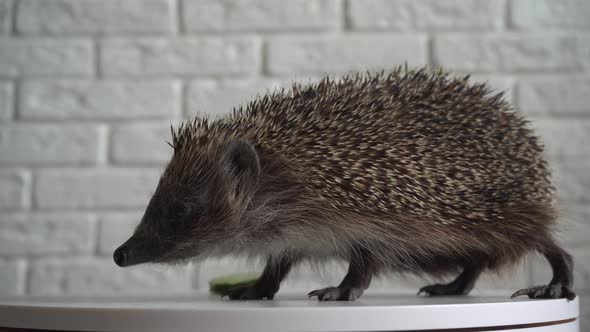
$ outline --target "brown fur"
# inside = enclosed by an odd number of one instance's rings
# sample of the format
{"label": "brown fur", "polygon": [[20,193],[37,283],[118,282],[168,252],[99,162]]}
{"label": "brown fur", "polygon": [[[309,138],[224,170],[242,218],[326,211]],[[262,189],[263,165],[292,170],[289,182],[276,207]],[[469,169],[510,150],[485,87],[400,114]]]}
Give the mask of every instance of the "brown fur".
{"label": "brown fur", "polygon": [[[533,231],[543,238],[555,221],[551,205],[551,190],[547,166],[541,155],[542,148],[524,120],[513,111],[500,95],[492,95],[484,84],[469,84],[467,78],[453,78],[443,73],[428,74],[425,70],[405,72],[399,68],[390,74],[361,75],[336,81],[326,78],[316,85],[304,87],[295,85],[291,91],[283,91],[264,96],[228,116],[213,122],[201,118],[179,129],[174,135],[173,144],[188,159],[202,154],[213,160],[224,142],[239,138],[252,142],[261,155],[263,170],[260,189],[255,199],[264,200],[280,191],[293,190],[286,198],[291,205],[282,206],[283,213],[299,210],[304,215],[289,222],[276,217],[267,224],[254,227],[265,232],[292,227],[301,232],[314,229],[314,221],[324,228],[344,230],[348,234],[355,234],[349,241],[376,242],[385,247],[394,243],[407,251],[422,253],[422,257],[412,257],[412,261],[424,261],[445,254],[457,258],[477,251],[494,262],[512,261],[537,245],[529,236]],[[406,268],[438,271],[429,263]],[[393,258],[386,248],[382,260]],[[176,170],[174,176],[192,173]]]}
{"label": "brown fur", "polygon": [[[290,90],[274,91],[219,119],[198,118],[172,131],[173,155],[152,201],[165,206],[168,200],[190,200],[173,188],[187,188],[191,197],[206,196],[207,212],[189,214],[190,235],[174,237],[178,247],[156,260],[165,261],[197,255],[202,257],[235,253],[276,257],[291,253],[293,258],[338,257],[353,260],[362,252],[370,253],[374,274],[385,270],[437,274],[456,271],[477,261],[492,269],[516,262],[529,251],[542,250],[550,240],[556,219],[553,207],[549,171],[542,154],[542,146],[523,118],[515,113],[501,94],[493,94],[485,84],[470,83],[467,77],[457,78],[442,72],[430,73],[425,70],[405,70],[400,67],[389,73],[348,76],[337,82],[327,77],[320,82],[307,86],[294,85]],[[255,154],[232,154],[229,145],[247,141]],[[142,225],[155,218],[147,212]],[[243,164],[244,168],[226,165]],[[147,227],[139,225],[138,232]]]}

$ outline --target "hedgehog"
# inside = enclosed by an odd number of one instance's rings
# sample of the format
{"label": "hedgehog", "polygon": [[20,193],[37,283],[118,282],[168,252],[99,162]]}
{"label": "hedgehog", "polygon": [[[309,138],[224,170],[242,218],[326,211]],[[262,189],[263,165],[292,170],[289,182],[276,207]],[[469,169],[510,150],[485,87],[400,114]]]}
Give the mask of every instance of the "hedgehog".
{"label": "hedgehog", "polygon": [[572,270],[574,260],[555,241],[557,218],[549,167],[543,156],[543,147],[526,120],[511,107],[502,93],[495,92],[485,83],[472,82],[470,78],[424,68],[409,69],[400,67],[377,73],[352,73],[337,79],[326,76],[317,83],[295,84],[289,89],[274,89],[221,117],[199,116],[171,130],[172,155],[140,222],[130,238],[113,253],[115,263],[121,267],[144,263],[174,263],[228,255],[242,255],[261,258],[267,262],[259,279],[251,285],[233,288],[226,295],[231,299],[272,299],[292,267],[304,261],[343,260],[349,263],[348,271],[339,285],[311,291],[308,296],[321,300],[356,300],[369,286],[372,278],[383,273],[408,273],[438,277],[453,276],[453,281],[425,286],[417,293],[432,296],[468,294],[483,271],[499,272],[517,263],[527,254],[535,251],[545,256],[554,271],[550,283],[516,291],[513,296],[527,295],[531,298],[574,298]]}

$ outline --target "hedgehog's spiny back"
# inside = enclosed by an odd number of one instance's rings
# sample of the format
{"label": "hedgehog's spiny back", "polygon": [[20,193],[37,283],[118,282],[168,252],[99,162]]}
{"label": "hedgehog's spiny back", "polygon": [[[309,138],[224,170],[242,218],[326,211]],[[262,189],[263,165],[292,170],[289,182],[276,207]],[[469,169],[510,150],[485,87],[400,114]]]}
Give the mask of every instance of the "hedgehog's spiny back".
{"label": "hedgehog's spiny back", "polygon": [[498,218],[497,210],[516,204],[548,202],[551,197],[547,166],[541,155],[541,147],[522,119],[515,114],[500,95],[492,95],[484,84],[469,84],[466,78],[452,78],[443,73],[428,74],[424,70],[404,72],[399,68],[390,74],[359,75],[335,81],[326,78],[319,83],[305,87],[295,85],[290,91],[278,91],[260,98],[231,115],[213,122],[199,121],[176,132],[176,145],[182,142],[182,135],[203,136],[216,140],[224,140],[230,137],[246,137],[267,153],[288,160],[299,173],[301,183],[317,198],[334,207],[365,213],[371,211],[382,213],[413,212],[430,219],[449,222],[484,221]]}

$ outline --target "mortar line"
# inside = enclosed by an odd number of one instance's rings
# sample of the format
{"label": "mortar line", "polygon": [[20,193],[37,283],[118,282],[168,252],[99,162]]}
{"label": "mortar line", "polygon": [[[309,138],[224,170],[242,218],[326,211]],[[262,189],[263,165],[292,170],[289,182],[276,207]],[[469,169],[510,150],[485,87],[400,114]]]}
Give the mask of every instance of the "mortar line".
{"label": "mortar line", "polygon": [[99,218],[99,213],[87,213],[93,217],[91,230],[94,234],[93,239],[92,237],[93,242],[91,248],[91,252],[92,256],[96,257],[100,257],[100,234],[102,231],[102,221],[100,217]]}
{"label": "mortar line", "polygon": [[432,71],[434,68],[435,63],[434,54],[434,45],[435,45],[434,41],[435,35],[429,32],[426,36],[426,64]]}
{"label": "mortar line", "polygon": [[182,13],[184,8],[183,3],[181,0],[174,0],[173,2],[174,10],[173,17],[176,35],[184,35],[186,31],[185,26],[185,24]]}
{"label": "mortar line", "polygon": [[515,30],[511,22],[511,16],[510,1],[506,0],[505,0],[503,6],[503,13],[502,17],[503,19],[502,30],[508,30],[506,31]]}
{"label": "mortar line", "polygon": [[24,278],[22,288],[23,295],[31,295],[31,286],[32,266],[33,263],[30,258],[24,259],[25,263],[25,270],[22,277]]}
{"label": "mortar line", "polygon": [[10,16],[11,14],[10,21],[10,28],[9,26],[10,31],[10,35],[14,36],[18,36],[17,21],[18,9],[17,0],[13,0],[12,2],[12,6],[10,9]]}
{"label": "mortar line", "polygon": [[352,31],[352,26],[350,12],[350,1],[348,0],[341,0],[340,2],[341,18],[341,30],[344,32]]}
{"label": "mortar line", "polygon": [[20,81],[19,77],[14,79],[10,80],[10,84],[12,91],[12,97],[13,99],[11,105],[10,104],[11,109],[9,115],[9,121],[14,121],[18,119],[19,108],[20,92]]}
{"label": "mortar line", "polygon": [[180,104],[179,106],[180,110],[180,114],[175,114],[175,119],[178,123],[179,122],[185,119],[189,113],[188,106],[188,92],[190,81],[186,79],[181,79],[180,82],[181,86],[180,87]]}
{"label": "mortar line", "polygon": [[21,198],[26,200],[25,201],[20,203],[23,203],[24,207],[23,211],[28,212],[32,211],[33,207],[34,191],[34,173],[32,169],[25,168],[24,170],[27,172],[26,184],[27,190],[27,194],[23,197]]}
{"label": "mortar line", "polygon": [[93,45],[92,49],[94,58],[93,59],[93,65],[94,75],[95,79],[102,79],[103,77],[102,67],[101,62],[102,62],[101,51],[101,47],[99,38],[94,37],[93,39],[92,37],[92,45]]}

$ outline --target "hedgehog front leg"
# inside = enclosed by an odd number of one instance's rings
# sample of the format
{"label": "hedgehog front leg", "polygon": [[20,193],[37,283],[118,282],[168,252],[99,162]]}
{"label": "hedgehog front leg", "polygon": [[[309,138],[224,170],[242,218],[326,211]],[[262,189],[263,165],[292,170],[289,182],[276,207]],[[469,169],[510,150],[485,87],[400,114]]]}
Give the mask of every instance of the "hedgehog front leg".
{"label": "hedgehog front leg", "polygon": [[262,274],[254,285],[237,287],[230,289],[227,295],[231,300],[264,299],[265,298],[271,300],[279,289],[281,281],[285,278],[290,271],[293,265],[300,259],[300,255],[295,255],[291,254],[283,254],[278,257],[270,257],[267,262]]}
{"label": "hedgehog front leg", "polygon": [[329,287],[313,291],[308,293],[308,297],[317,297],[319,301],[353,301],[360,297],[370,284],[374,270],[374,266],[370,255],[364,250],[360,252],[356,252],[350,261],[348,271],[346,275],[338,287]]}

